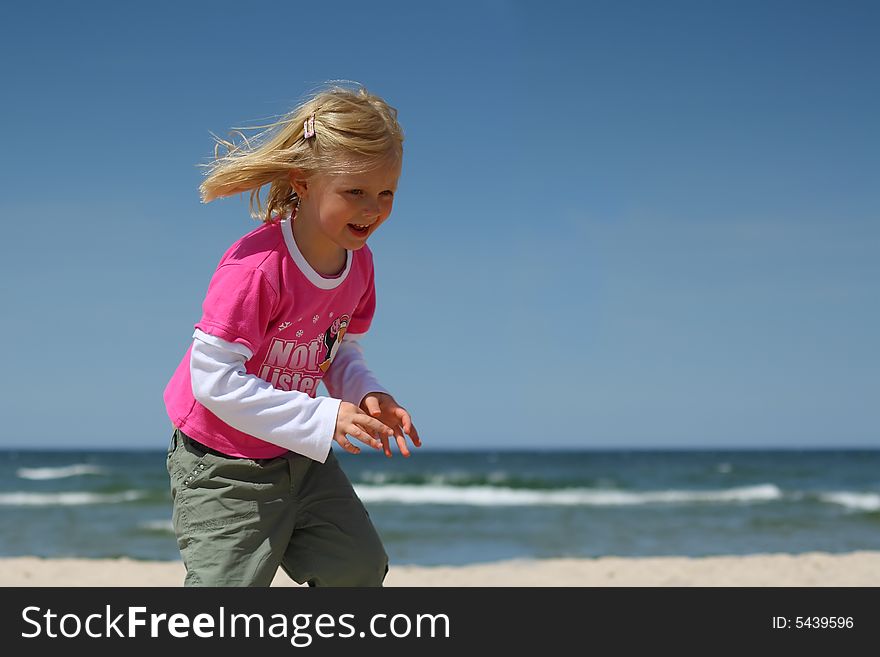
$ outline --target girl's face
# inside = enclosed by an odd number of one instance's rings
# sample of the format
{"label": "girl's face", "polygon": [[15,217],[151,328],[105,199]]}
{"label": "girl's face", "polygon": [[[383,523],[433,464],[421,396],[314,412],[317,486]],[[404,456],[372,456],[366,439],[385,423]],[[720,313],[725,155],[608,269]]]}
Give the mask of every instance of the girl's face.
{"label": "girl's face", "polygon": [[[296,221],[301,219],[309,224],[312,239],[324,242],[323,247],[329,247],[333,244],[347,250],[356,250],[361,248],[367,240],[390,215],[401,169],[399,163],[364,173],[335,175],[315,175],[306,181],[302,189],[301,199]],[[304,181],[295,181],[295,188],[297,182],[302,186]]]}

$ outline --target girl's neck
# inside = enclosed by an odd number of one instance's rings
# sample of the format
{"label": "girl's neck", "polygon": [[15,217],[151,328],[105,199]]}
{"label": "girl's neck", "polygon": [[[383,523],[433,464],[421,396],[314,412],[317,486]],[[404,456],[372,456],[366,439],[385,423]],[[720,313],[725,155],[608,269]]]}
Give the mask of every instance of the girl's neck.
{"label": "girl's neck", "polygon": [[326,277],[335,277],[344,271],[347,261],[347,251],[338,245],[326,239],[307,221],[297,221],[295,212],[291,219],[292,232],[298,249],[310,266],[320,275]]}

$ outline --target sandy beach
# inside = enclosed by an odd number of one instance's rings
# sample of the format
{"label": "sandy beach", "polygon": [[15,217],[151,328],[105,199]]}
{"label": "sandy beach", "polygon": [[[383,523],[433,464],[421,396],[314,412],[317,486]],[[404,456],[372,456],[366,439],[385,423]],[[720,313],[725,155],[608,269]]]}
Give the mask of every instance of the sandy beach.
{"label": "sandy beach", "polygon": [[[564,559],[511,561],[450,567],[392,566],[385,583],[391,587],[426,587],[439,586],[462,587],[529,586],[571,587],[640,586],[666,587],[673,586],[804,586],[808,587],[839,586],[845,587],[880,586],[880,552],[863,551],[843,554],[807,553],[794,555],[778,554],[690,558],[684,557]],[[124,559],[102,560],[21,557],[0,559],[0,586],[121,587],[182,586],[184,568],[181,562],[149,562]],[[297,586],[280,571],[272,586]]]}

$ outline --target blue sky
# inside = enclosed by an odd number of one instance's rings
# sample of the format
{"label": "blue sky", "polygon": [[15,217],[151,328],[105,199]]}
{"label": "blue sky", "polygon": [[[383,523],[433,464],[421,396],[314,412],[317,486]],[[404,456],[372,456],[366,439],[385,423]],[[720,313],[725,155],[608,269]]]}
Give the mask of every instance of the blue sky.
{"label": "blue sky", "polygon": [[1,50],[3,138],[0,257],[5,355],[0,447],[165,447],[170,432],[161,391],[186,349],[213,269],[227,245],[254,227],[244,196],[201,205],[196,188],[212,150],[211,136],[282,114],[327,79],[358,80],[396,106],[407,136],[404,169],[393,217],[370,241],[376,260],[378,311],[365,345],[370,365],[413,415],[428,448],[879,447],[878,394],[880,315],[880,85],[878,79],[880,8],[872,2],[495,2],[459,3],[244,3],[19,3],[5,8]]}

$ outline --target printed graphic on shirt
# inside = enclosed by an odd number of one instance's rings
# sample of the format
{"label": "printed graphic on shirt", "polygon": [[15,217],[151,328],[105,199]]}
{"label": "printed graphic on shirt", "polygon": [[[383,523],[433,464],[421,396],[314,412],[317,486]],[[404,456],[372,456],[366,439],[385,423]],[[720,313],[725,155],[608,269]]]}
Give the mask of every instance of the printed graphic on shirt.
{"label": "printed graphic on shirt", "polygon": [[326,350],[326,359],[318,365],[322,372],[326,372],[335,356],[347,328],[349,321],[349,315],[344,315],[335,320],[327,330],[324,335],[324,343]]}
{"label": "printed graphic on shirt", "polygon": [[[259,376],[276,388],[287,391],[297,390],[309,394],[314,393],[318,383],[331,364],[350,320],[348,314],[337,318],[324,333],[306,342],[295,340],[287,340],[277,337],[272,338],[266,358],[258,370]],[[300,329],[296,334],[300,338],[303,333]]]}

